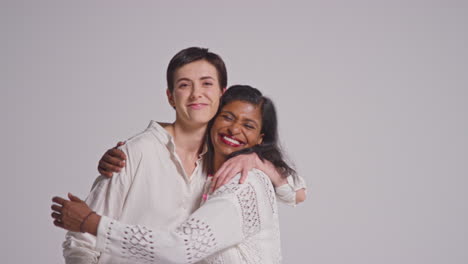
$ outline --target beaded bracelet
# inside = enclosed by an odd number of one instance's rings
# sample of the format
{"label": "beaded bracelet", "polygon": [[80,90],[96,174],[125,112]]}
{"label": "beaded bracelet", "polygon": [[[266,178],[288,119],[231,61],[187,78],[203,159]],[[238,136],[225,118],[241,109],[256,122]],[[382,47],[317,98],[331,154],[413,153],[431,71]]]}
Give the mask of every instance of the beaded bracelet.
{"label": "beaded bracelet", "polygon": [[81,233],[85,233],[83,229],[85,223],[91,215],[96,213],[95,211],[91,211],[83,220],[81,224],[80,225],[80,231]]}

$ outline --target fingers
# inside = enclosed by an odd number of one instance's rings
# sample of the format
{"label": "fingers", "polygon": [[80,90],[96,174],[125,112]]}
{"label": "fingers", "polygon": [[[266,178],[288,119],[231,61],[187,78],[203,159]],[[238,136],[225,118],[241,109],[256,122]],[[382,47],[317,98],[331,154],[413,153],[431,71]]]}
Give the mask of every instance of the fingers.
{"label": "fingers", "polygon": [[213,177],[212,182],[210,188],[210,193],[213,193],[216,188],[217,185],[220,178],[222,178],[223,181],[225,176],[225,172],[228,167],[229,163],[229,160],[224,163],[223,164],[218,170]]}
{"label": "fingers", "polygon": [[[54,212],[51,213],[51,217],[55,219],[54,223],[55,225],[55,222],[61,222],[62,215],[61,213],[63,208],[63,205],[67,202],[65,199],[55,196],[57,197],[53,197],[52,201],[58,204],[52,204],[51,208]],[[62,206],[60,206],[61,204]]]}
{"label": "fingers", "polygon": [[126,156],[121,149],[111,149],[106,152],[106,154],[100,159],[115,166],[120,167],[124,167],[126,158]]}
{"label": "fingers", "polygon": [[210,194],[214,192],[214,189],[216,185],[217,177],[216,179],[213,175],[213,178],[208,189],[208,193]]}
{"label": "fingers", "polygon": [[222,181],[218,181],[216,188],[216,189],[224,185],[230,181],[237,173],[237,170],[231,169],[230,170],[225,172],[225,176],[226,175]]}
{"label": "fingers", "polygon": [[58,213],[54,212],[52,214],[51,212],[52,219],[53,217],[56,221],[57,220],[61,222],[61,219],[62,215]]}
{"label": "fingers", "polygon": [[[111,175],[115,172],[117,173],[121,171],[121,167],[114,165],[113,164],[108,162],[105,160],[104,159],[105,155],[101,161],[100,159],[98,169],[100,173],[106,176],[111,177],[113,176]],[[118,165],[118,162],[117,163]]]}
{"label": "fingers", "polygon": [[241,179],[240,177],[239,183],[242,184],[244,183],[248,175],[248,173],[249,171],[245,169],[243,169],[241,175]]}
{"label": "fingers", "polygon": [[58,220],[54,220],[54,222],[53,222],[55,226],[65,229],[64,224],[64,223]]}
{"label": "fingers", "polygon": [[120,140],[114,148],[117,148],[125,144],[125,142],[121,141]]}
{"label": "fingers", "polygon": [[121,150],[117,149],[109,149],[104,155],[99,162],[98,167],[98,171],[103,175],[108,177],[112,177],[113,172],[120,172],[121,170],[125,165],[125,161],[126,157],[125,155]]}
{"label": "fingers", "polygon": [[69,196],[70,201],[79,202],[83,202],[81,199],[76,196],[72,195],[74,194],[68,193],[68,198]]}
{"label": "fingers", "polygon": [[68,202],[68,201],[60,197],[56,196],[57,197],[53,197],[52,201],[63,206],[64,205]]}
{"label": "fingers", "polygon": [[211,194],[213,193],[215,189],[216,183],[217,180],[215,179],[213,179],[208,190],[209,190],[208,193]]}
{"label": "fingers", "polygon": [[127,158],[125,154],[122,150],[115,148],[108,150],[105,155],[109,155],[113,157],[118,159],[120,161],[125,161]]}
{"label": "fingers", "polygon": [[102,175],[107,177],[110,178],[113,176],[113,172],[112,172],[105,170],[99,163],[98,168],[98,172]]}
{"label": "fingers", "polygon": [[[51,213],[51,217],[54,219],[53,224],[58,227],[66,229],[63,220],[62,222],[63,213],[62,215],[63,206],[65,206],[69,201],[66,200],[60,197],[56,196],[57,197],[53,197],[52,201],[56,203],[57,204],[52,204],[51,209],[54,211]],[[73,197],[74,199],[77,198],[69,193],[69,197],[71,198]]]}
{"label": "fingers", "polygon": [[56,212],[61,213],[62,211],[62,207],[58,205],[54,204],[51,206],[51,209]]}
{"label": "fingers", "polygon": [[127,158],[125,154],[122,150],[116,148],[125,144],[124,142],[119,142],[115,148],[110,149],[105,153],[101,159],[98,164],[98,170],[100,174],[110,178],[113,176],[113,172],[120,172],[121,170],[125,165],[126,158]]}
{"label": "fingers", "polygon": [[226,170],[217,178],[215,183],[212,189],[212,193],[213,192],[217,189],[223,185],[228,181],[229,181],[230,177],[229,178],[231,170],[229,169],[227,170]]}
{"label": "fingers", "polygon": [[222,174],[222,175],[218,177],[219,178],[213,180],[211,189],[211,193],[212,193],[223,184],[220,184],[223,182],[225,178],[225,174]]}

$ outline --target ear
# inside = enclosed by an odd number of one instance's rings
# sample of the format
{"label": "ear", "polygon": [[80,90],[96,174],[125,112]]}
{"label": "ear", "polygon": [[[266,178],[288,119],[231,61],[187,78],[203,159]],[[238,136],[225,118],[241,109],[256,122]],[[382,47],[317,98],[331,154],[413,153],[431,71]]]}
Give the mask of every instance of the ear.
{"label": "ear", "polygon": [[226,92],[227,88],[228,87],[224,87],[222,90],[222,94],[224,94]]}
{"label": "ear", "polygon": [[264,134],[260,134],[257,144],[258,145],[262,144],[263,140],[263,138]]}
{"label": "ear", "polygon": [[174,98],[172,94],[169,89],[166,89],[166,93],[169,104],[175,109],[175,103]]}

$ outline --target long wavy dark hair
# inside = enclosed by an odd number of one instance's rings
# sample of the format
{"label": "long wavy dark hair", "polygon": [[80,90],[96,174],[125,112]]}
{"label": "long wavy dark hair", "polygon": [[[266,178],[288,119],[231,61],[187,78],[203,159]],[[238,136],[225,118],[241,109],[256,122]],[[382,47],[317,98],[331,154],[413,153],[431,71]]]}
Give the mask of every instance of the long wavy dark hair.
{"label": "long wavy dark hair", "polygon": [[220,103],[218,111],[215,117],[209,122],[207,130],[207,142],[208,149],[204,159],[205,169],[208,174],[214,174],[214,148],[210,136],[210,132],[217,116],[224,106],[234,101],[241,101],[249,103],[260,108],[262,119],[262,125],[261,132],[263,135],[262,143],[249,148],[247,148],[231,153],[228,157],[228,159],[243,154],[256,153],[262,161],[267,160],[271,162],[284,177],[291,175],[292,176],[296,176],[296,171],[284,160],[284,156],[278,141],[278,125],[276,111],[273,102],[268,98],[262,95],[262,93],[257,89],[247,85],[233,85],[224,93],[220,100]]}

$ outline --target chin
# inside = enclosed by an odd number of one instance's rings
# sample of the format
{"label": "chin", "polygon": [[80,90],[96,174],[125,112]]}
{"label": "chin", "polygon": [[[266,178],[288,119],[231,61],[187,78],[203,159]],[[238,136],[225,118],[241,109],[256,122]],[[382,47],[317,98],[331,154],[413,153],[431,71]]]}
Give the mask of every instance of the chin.
{"label": "chin", "polygon": [[216,112],[214,112],[211,110],[190,110],[187,112],[187,116],[188,115],[194,119],[196,118],[199,119],[207,119],[209,120],[213,118],[216,114]]}
{"label": "chin", "polygon": [[225,148],[224,146],[222,147],[220,147],[219,142],[212,142],[214,149],[215,152],[221,154],[221,155],[226,157],[232,153],[233,153],[232,149]]}
{"label": "chin", "polygon": [[207,125],[211,119],[212,118],[206,117],[192,116],[188,118],[188,122],[189,122],[194,125]]}
{"label": "chin", "polygon": [[223,148],[219,148],[220,152],[221,153],[226,156],[226,157],[235,152],[240,150],[242,149],[235,149],[228,147],[221,147]]}

